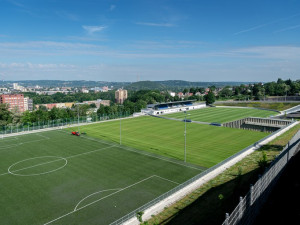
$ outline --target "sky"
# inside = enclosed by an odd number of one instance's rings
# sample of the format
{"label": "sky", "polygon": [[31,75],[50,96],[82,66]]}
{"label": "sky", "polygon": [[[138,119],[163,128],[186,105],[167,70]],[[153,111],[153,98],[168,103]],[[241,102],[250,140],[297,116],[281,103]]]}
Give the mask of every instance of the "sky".
{"label": "sky", "polygon": [[300,78],[300,1],[295,0],[108,0],[0,0],[0,80],[36,80],[41,79],[113,81],[170,80],[205,81],[275,81],[279,78],[296,80]]}

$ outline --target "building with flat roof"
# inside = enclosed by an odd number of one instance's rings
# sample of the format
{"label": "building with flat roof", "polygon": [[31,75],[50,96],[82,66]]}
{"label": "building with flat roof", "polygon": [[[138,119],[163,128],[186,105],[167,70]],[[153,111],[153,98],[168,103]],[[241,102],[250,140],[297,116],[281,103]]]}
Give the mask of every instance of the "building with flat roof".
{"label": "building with flat roof", "polygon": [[185,100],[187,101],[182,101],[172,102],[153,104],[147,105],[147,109],[142,109],[141,113],[152,115],[158,115],[172,113],[191,110],[198,109],[206,107],[206,104],[204,103],[196,103],[195,100]]}
{"label": "building with flat roof", "polygon": [[115,93],[115,97],[116,103],[121,104],[125,103],[124,102],[128,97],[127,90],[124,90],[120,88],[121,89],[118,89]]}
{"label": "building with flat roof", "polygon": [[33,111],[33,100],[28,97],[25,97],[24,100],[24,110],[27,111],[28,110],[29,111]]}
{"label": "building with flat roof", "polygon": [[8,104],[10,112],[16,110],[16,112],[24,112],[25,110],[24,99],[24,95],[22,94],[2,94],[4,95],[0,95],[0,103],[4,104]]}

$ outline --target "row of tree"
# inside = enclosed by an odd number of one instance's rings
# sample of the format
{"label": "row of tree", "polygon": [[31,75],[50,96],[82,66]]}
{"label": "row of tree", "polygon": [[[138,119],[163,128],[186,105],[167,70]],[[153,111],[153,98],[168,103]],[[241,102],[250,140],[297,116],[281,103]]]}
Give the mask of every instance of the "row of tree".
{"label": "row of tree", "polygon": [[68,94],[60,93],[56,93],[52,95],[41,95],[31,92],[26,92],[25,91],[24,96],[33,99],[33,103],[36,104],[44,104],[55,103],[76,102],[90,101],[93,100],[102,99],[114,101],[114,91],[109,91],[107,92],[100,92],[94,93],[96,92],[82,93],[72,93]]}
{"label": "row of tree", "polygon": [[93,106],[89,105],[78,105],[74,106],[71,108],[57,108],[55,107],[50,110],[47,110],[46,107],[39,107],[39,109],[32,112],[26,111],[25,112],[21,114],[17,113],[14,113],[8,110],[8,105],[6,104],[0,104],[0,126],[5,126],[11,124],[13,124],[24,123],[24,124],[37,122],[42,121],[44,121],[71,118],[75,118],[79,115],[80,116],[86,116],[89,110],[93,108]]}
{"label": "row of tree", "polygon": [[[296,95],[300,93],[300,80],[293,81],[289,79],[287,80],[283,80],[279,78],[276,82],[269,82],[264,84],[262,83],[258,83],[247,85],[242,84],[238,86],[226,86],[222,88],[217,88],[214,86],[209,87],[210,91],[214,92],[217,100],[222,99],[227,99],[232,98],[230,99],[245,100],[260,100],[269,96],[292,96]],[[192,93],[194,94],[198,92],[202,94],[206,91],[204,88],[191,88],[189,89],[184,89],[182,93]],[[186,99],[192,99],[196,97],[191,96]]]}

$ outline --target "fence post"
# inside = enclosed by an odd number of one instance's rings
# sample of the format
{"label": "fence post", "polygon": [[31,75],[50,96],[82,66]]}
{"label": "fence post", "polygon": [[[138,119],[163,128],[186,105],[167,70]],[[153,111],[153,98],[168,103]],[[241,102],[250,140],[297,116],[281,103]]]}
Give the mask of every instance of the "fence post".
{"label": "fence post", "polygon": [[225,215],[225,225],[229,225],[229,214],[227,212]]}
{"label": "fence post", "polygon": [[250,206],[254,205],[253,204],[253,191],[254,189],[252,183],[250,186]]}
{"label": "fence post", "polygon": [[244,198],[240,197],[239,206],[239,220],[241,220],[243,216],[243,199]]}
{"label": "fence post", "polygon": [[258,185],[259,183],[258,188],[259,194],[258,198],[262,197],[261,196],[262,190],[262,177],[260,174],[258,177]]}

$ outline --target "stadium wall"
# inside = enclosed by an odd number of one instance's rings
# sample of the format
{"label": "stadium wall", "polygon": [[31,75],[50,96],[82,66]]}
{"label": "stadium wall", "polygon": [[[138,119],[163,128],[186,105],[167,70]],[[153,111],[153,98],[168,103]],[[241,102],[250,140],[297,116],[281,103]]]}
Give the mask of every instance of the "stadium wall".
{"label": "stadium wall", "polygon": [[230,122],[224,123],[223,122],[222,126],[226,127],[242,129],[258,131],[265,132],[273,132],[292,123],[292,121],[288,120],[275,119],[265,118],[251,117],[247,117],[249,118],[246,118]]}

